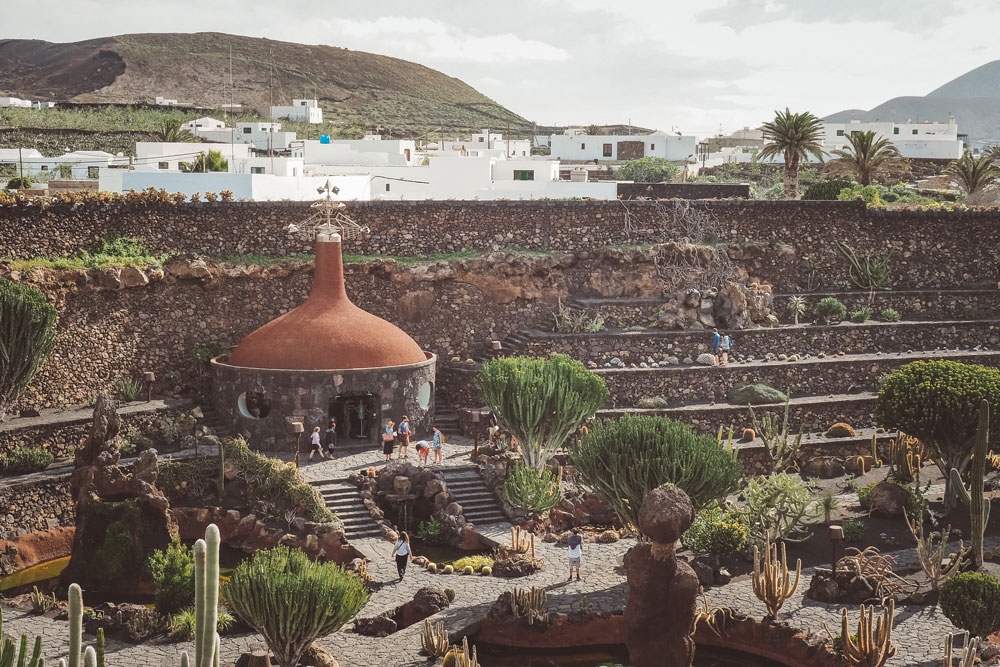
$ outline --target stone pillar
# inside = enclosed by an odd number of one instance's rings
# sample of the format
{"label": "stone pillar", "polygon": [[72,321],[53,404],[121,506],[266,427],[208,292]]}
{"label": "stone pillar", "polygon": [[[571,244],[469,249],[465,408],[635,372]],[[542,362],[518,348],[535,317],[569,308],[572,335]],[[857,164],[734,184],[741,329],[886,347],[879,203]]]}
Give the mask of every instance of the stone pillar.
{"label": "stone pillar", "polygon": [[640,509],[638,530],[649,540],[632,547],[625,556],[629,592],[624,614],[626,642],[631,662],[637,667],[691,667],[695,648],[691,633],[699,584],[697,577],[688,564],[676,561],[675,544],[693,521],[694,509],[689,497],[677,487],[664,485],[647,494]]}

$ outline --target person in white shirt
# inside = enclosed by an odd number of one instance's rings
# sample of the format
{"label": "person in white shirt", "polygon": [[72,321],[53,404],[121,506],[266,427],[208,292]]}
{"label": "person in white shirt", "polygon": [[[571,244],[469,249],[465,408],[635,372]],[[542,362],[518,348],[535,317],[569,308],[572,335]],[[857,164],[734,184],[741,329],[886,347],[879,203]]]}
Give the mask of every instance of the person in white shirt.
{"label": "person in white shirt", "polygon": [[413,558],[408,535],[405,531],[400,533],[399,537],[395,544],[392,554],[395,558],[400,582],[403,578],[408,562]]}
{"label": "person in white shirt", "polygon": [[569,557],[570,573],[569,580],[573,580],[573,570],[576,569],[576,579],[580,581],[580,568],[582,556],[582,547],[583,539],[578,528],[572,528],[572,535],[568,537],[569,553]]}

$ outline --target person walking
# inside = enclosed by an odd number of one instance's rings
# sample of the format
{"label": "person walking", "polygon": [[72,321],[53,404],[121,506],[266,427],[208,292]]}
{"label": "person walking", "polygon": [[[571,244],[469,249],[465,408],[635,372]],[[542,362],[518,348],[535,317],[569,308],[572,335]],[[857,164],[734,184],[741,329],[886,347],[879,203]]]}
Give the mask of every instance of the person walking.
{"label": "person walking", "polygon": [[325,431],[327,452],[330,458],[334,457],[334,452],[336,444],[336,420],[331,419],[328,426]]}
{"label": "person walking", "polygon": [[578,528],[573,527],[572,534],[568,537],[569,553],[569,563],[570,571],[569,580],[572,581],[574,568],[575,568],[577,581],[580,581],[580,570],[582,555],[582,547],[583,539]]}
{"label": "person walking", "polygon": [[399,453],[396,458],[408,458],[408,449],[410,430],[410,424],[407,416],[404,415],[399,425]]}
{"label": "person walking", "polygon": [[388,420],[382,435],[383,447],[384,461],[388,462],[392,460],[392,455],[395,448],[396,436],[395,424],[392,420]]}
{"label": "person walking", "polygon": [[721,340],[721,336],[717,328],[713,328],[713,335],[711,347],[711,352],[716,358],[718,362],[720,355],[720,351],[719,349]]}
{"label": "person walking", "polygon": [[313,457],[314,453],[318,453],[321,459],[326,459],[321,448],[321,444],[320,427],[316,426],[310,436],[310,450],[308,460],[311,461]]}
{"label": "person walking", "polygon": [[720,365],[727,366],[728,358],[732,345],[732,338],[727,334],[722,334],[719,344],[719,350],[721,358],[720,361]]}
{"label": "person walking", "polygon": [[399,537],[395,544],[392,554],[395,559],[400,581],[403,579],[408,562],[413,558],[408,535],[405,531],[399,533]]}
{"label": "person walking", "polygon": [[433,433],[432,446],[434,454],[434,464],[442,464],[442,445],[444,440],[444,436],[436,426],[433,429]]}

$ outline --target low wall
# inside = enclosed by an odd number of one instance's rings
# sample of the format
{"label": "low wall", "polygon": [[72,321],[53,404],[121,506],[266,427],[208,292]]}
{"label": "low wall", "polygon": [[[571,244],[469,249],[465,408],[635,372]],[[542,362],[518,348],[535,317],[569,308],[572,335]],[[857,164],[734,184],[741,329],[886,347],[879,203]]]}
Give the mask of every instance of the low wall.
{"label": "low wall", "polygon": [[995,366],[1000,365],[1000,353],[930,354],[917,357],[882,356],[866,355],[861,359],[827,358],[795,362],[757,362],[719,367],[698,366],[692,367],[601,369],[595,371],[606,380],[615,407],[634,407],[637,401],[643,398],[660,396],[672,401],[697,404],[727,401],[730,390],[739,383],[761,382],[796,395],[838,394],[845,391],[846,385],[853,386],[854,391],[875,391],[882,375],[890,373],[905,364],[920,359],[944,359]]}
{"label": "low wall", "polygon": [[640,198],[657,199],[726,199],[735,198],[750,199],[750,185],[746,183],[635,183],[619,182],[617,191],[620,199],[629,200]]}
{"label": "low wall", "polygon": [[[780,354],[855,353],[894,352],[995,346],[1000,343],[1000,321],[995,321],[869,323],[857,324],[846,322],[829,326],[803,325],[782,327],[774,329],[750,329],[732,332],[735,353],[762,358],[766,353]],[[668,355],[693,358],[710,350],[711,332],[703,330],[677,332],[648,330],[641,332],[602,332],[591,334],[564,334],[529,332],[527,342],[519,353],[532,356],[545,356],[555,353],[567,354],[583,361],[595,361],[601,364],[616,356],[626,363],[640,363],[650,357],[659,360]]]}
{"label": "low wall", "polygon": [[41,476],[16,484],[8,484],[0,485],[0,539],[8,539],[31,532],[58,528],[75,526],[75,508],[70,495],[70,475],[66,473],[58,476]]}

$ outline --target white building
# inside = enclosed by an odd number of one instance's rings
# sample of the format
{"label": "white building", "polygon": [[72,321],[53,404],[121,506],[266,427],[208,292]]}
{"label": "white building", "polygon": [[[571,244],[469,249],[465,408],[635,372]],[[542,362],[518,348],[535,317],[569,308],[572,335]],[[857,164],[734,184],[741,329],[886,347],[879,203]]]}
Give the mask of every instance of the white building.
{"label": "white building", "polygon": [[131,190],[139,192],[148,188],[162,188],[168,192],[182,192],[189,197],[197,191],[204,202],[206,192],[218,193],[227,190],[233,193],[233,198],[239,200],[264,201],[314,201],[319,197],[315,192],[329,180],[331,184],[341,189],[338,198],[346,201],[370,199],[371,179],[366,175],[332,177],[326,176],[279,176],[271,174],[233,174],[222,172],[212,172],[204,174],[158,173],[118,169],[101,170],[100,189],[109,192],[127,192]]}
{"label": "white building", "polygon": [[176,99],[167,98],[160,96],[155,96],[155,104],[163,106],[178,106],[178,100]]}
{"label": "white building", "polygon": [[196,135],[201,131],[222,130],[226,129],[226,124],[222,121],[209,117],[203,117],[186,122],[181,125],[181,130],[186,130]]}
{"label": "white building", "polygon": [[229,169],[233,171],[235,163],[250,160],[250,146],[246,144],[217,145],[179,142],[136,142],[136,156],[131,167],[133,171],[150,172],[179,172],[181,163],[191,163],[210,150],[218,150],[229,163]]}
{"label": "white building", "polygon": [[483,129],[480,133],[473,134],[471,139],[467,141],[460,140],[450,141],[441,141],[439,150],[446,151],[470,151],[486,149],[500,151],[508,157],[529,157],[531,153],[531,140],[504,139],[502,134],[491,132],[487,129]]}
{"label": "white building", "polygon": [[550,154],[556,160],[601,161],[621,161],[646,157],[658,157],[674,161],[686,160],[695,156],[697,143],[695,136],[658,131],[648,135],[588,135],[576,128],[572,128],[561,135],[550,135]]}
{"label": "white building", "polygon": [[1,149],[0,154],[0,166],[13,166],[20,174],[21,168],[26,176],[36,177],[43,175],[55,178],[78,180],[95,180],[99,178],[99,171],[103,168],[114,167],[124,167],[128,165],[128,158],[120,157],[101,151],[75,151],[63,154],[57,157],[44,157],[36,149],[22,149],[19,156],[18,149]]}
{"label": "white building", "polygon": [[29,100],[25,100],[14,97],[0,97],[0,107],[12,107],[31,108],[33,103]]}
{"label": "white building", "polygon": [[332,140],[326,143],[316,140],[302,140],[302,155],[307,166],[315,165],[354,166],[412,166],[417,163],[416,146],[413,140],[383,140],[380,135],[367,135],[363,140]]}
{"label": "white building", "polygon": [[258,150],[289,151],[297,140],[296,132],[280,131],[281,124],[276,122],[238,122],[233,128],[212,129],[198,129],[194,132],[196,136],[210,142],[223,143],[249,144]]}
{"label": "white building", "polygon": [[318,124],[323,122],[322,108],[320,108],[317,99],[293,99],[291,106],[273,106],[264,108],[260,110],[261,115],[270,117],[300,122],[305,122],[314,124]]}
{"label": "white building", "polygon": [[847,137],[855,133],[874,131],[877,139],[888,138],[904,158],[921,158],[954,159],[960,158],[964,150],[965,136],[959,134],[957,124],[954,117],[950,115],[947,122],[916,122],[896,123],[892,121],[863,122],[855,120],[845,123],[824,123],[824,139],[823,148],[829,155],[834,150],[843,149],[849,146]]}

